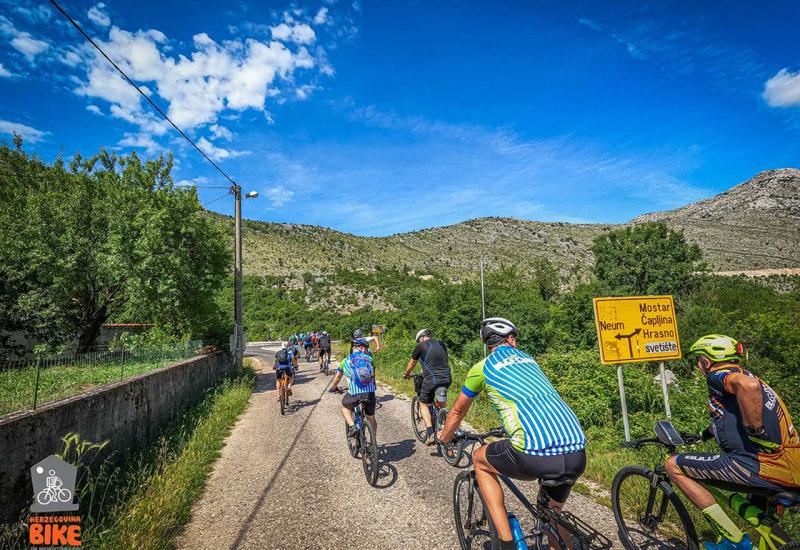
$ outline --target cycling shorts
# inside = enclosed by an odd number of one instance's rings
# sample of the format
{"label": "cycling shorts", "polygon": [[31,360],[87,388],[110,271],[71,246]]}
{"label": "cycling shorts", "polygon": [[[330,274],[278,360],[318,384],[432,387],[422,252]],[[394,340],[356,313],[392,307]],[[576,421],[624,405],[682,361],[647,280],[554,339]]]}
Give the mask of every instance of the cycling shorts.
{"label": "cycling shorts", "polygon": [[719,488],[726,490],[747,492],[748,491],[776,492],[791,490],[766,480],[759,475],[759,464],[757,459],[743,454],[719,453],[689,453],[676,455],[676,462],[683,474],[692,479],[704,482]]}
{"label": "cycling shorts", "polygon": [[371,392],[353,395],[348,392],[344,396],[342,400],[342,406],[352,411],[358,402],[363,401],[364,403],[364,411],[367,416],[374,416],[377,402],[375,392]]}
{"label": "cycling shorts", "polygon": [[331,350],[330,348],[320,348],[319,353],[320,357],[321,357],[327,354],[330,358]]}
{"label": "cycling shorts", "polygon": [[293,372],[292,368],[288,367],[279,367],[276,371],[276,379],[279,380],[283,378],[284,376],[289,377],[293,376]]}
{"label": "cycling shorts", "polygon": [[[489,443],[486,452],[486,457],[489,463],[499,472],[512,478],[522,480],[539,480],[546,476],[567,476],[576,478],[581,476],[586,466],[586,455],[584,450],[559,455],[549,456],[530,455],[517,450],[513,447],[508,439]],[[572,485],[564,484],[553,487],[542,486],[542,491],[550,498],[560,503],[564,503],[571,492]]]}
{"label": "cycling shorts", "polygon": [[313,347],[313,344],[311,342],[307,342],[304,344],[304,348],[307,350]]}
{"label": "cycling shorts", "polygon": [[450,381],[433,383],[430,381],[429,377],[425,377],[419,392],[419,399],[421,403],[428,405],[432,403],[435,395],[436,390],[440,387],[448,388],[450,385]]}

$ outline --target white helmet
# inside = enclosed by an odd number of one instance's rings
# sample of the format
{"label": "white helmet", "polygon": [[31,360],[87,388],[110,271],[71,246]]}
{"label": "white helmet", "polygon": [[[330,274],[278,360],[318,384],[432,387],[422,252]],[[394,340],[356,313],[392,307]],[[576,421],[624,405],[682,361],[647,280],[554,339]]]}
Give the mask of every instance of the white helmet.
{"label": "white helmet", "polygon": [[416,342],[419,342],[421,338],[426,336],[429,337],[431,336],[431,332],[430,329],[424,328],[426,329],[422,329],[417,333],[415,338]]}
{"label": "white helmet", "polygon": [[504,318],[498,317],[484,319],[481,323],[481,328],[480,333],[482,341],[488,345],[493,345],[499,343],[511,334],[516,335],[517,330],[514,324],[510,321]]}

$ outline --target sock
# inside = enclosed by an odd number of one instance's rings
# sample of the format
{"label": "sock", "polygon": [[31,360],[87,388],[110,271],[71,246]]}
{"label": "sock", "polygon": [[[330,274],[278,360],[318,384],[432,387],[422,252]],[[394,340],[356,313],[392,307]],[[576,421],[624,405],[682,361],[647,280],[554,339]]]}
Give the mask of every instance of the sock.
{"label": "sock", "polygon": [[430,436],[434,434],[434,428],[432,427],[428,427],[427,430],[427,435]]}
{"label": "sock", "polygon": [[514,540],[513,539],[509,541],[500,540],[500,550],[515,550],[516,545],[515,544]]}
{"label": "sock", "polygon": [[715,532],[731,541],[735,543],[741,542],[743,538],[743,534],[718,503],[712,505],[702,510],[703,514],[711,525]]}

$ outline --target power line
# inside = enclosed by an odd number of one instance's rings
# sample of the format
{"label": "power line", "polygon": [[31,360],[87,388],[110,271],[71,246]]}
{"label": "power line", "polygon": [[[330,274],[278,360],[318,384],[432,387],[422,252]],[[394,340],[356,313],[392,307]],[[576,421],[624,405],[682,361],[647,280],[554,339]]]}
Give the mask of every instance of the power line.
{"label": "power line", "polygon": [[91,45],[99,51],[102,55],[143,98],[189,143],[224,177],[234,186],[237,186],[236,182],[229,176],[176,125],[131,79],[105,52],[62,7],[56,0],[50,0],[50,2],[78,31]]}
{"label": "power line", "polygon": [[226,193],[206,203],[201,205],[202,207],[203,208],[204,208],[213,203],[229,195],[231,193]]}

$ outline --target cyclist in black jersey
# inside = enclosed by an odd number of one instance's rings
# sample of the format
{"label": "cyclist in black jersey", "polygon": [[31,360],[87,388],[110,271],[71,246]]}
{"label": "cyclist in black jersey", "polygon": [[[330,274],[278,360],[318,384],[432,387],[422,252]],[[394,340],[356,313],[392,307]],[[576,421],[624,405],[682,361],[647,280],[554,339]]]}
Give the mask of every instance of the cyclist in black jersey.
{"label": "cyclist in black jersey", "polygon": [[426,445],[433,445],[435,441],[433,423],[431,416],[430,407],[437,389],[441,387],[448,388],[451,383],[451,374],[447,351],[443,343],[432,338],[431,331],[427,329],[422,329],[417,334],[416,338],[417,344],[409,361],[403,377],[408,380],[416,365],[420,361],[423,378],[423,383],[419,393],[420,411],[427,430]]}

